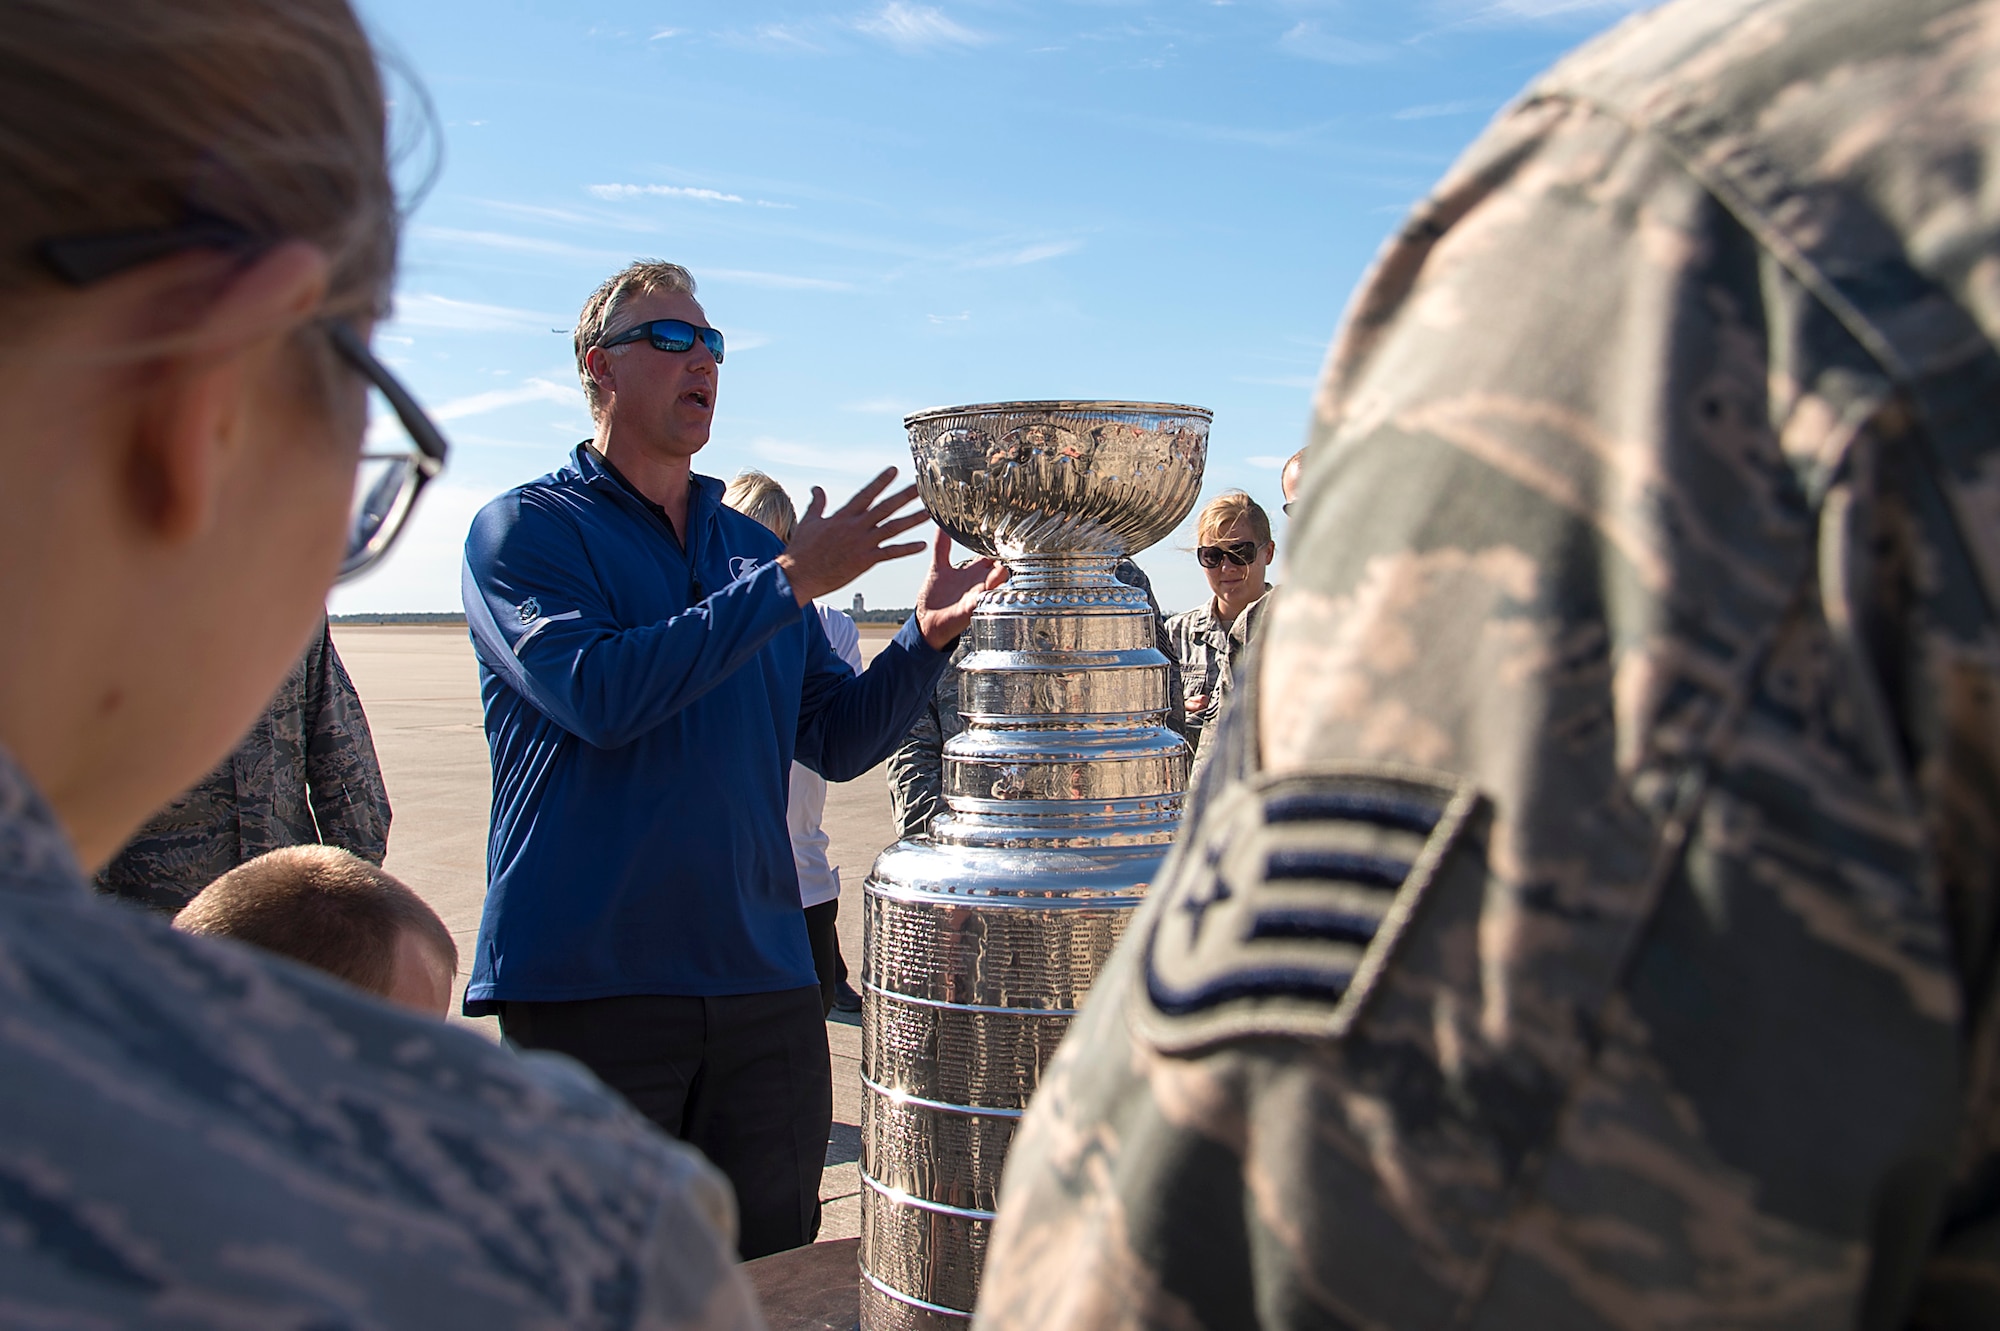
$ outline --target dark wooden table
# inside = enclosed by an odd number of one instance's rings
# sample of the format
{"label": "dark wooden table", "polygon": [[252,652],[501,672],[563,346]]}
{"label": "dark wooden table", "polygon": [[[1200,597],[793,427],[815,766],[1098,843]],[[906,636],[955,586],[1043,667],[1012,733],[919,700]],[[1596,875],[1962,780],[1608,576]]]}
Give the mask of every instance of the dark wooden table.
{"label": "dark wooden table", "polygon": [[769,1331],[854,1331],[858,1321],[858,1239],[851,1238],[813,1244],[749,1261],[742,1266],[761,1304]]}

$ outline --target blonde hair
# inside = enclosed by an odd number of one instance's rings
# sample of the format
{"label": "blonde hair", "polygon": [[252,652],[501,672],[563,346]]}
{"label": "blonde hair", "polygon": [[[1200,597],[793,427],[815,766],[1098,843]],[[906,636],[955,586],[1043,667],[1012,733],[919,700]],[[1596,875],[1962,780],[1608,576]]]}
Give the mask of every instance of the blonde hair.
{"label": "blonde hair", "polygon": [[33,257],[41,241],[164,229],[198,220],[220,221],[258,241],[303,240],[321,248],[332,262],[325,313],[373,318],[387,311],[393,277],[399,220],[388,160],[384,95],[375,55],[346,0],[5,0],[0,6],[0,295],[54,282]]}
{"label": "blonde hair", "polygon": [[235,939],[302,962],[380,996],[388,996],[393,982],[398,937],[412,932],[456,973],[458,958],[456,944],[446,926],[419,896],[391,875],[344,850],[324,845],[303,845],[268,852],[224,874],[198,893],[174,918],[173,927],[186,933]]}
{"label": "blonde hair", "polygon": [[1260,546],[1272,540],[1269,516],[1258,503],[1242,490],[1229,490],[1216,495],[1201,510],[1197,523],[1197,544],[1210,544],[1217,535],[1240,519],[1248,521],[1255,540]]}
{"label": "blonde hair", "polygon": [[587,355],[609,334],[611,323],[620,304],[629,297],[663,291],[679,292],[692,297],[696,294],[695,278],[681,265],[655,260],[637,260],[604,281],[585,301],[574,331],[573,341],[577,370],[593,421],[602,421],[602,391],[587,368]]}
{"label": "blonde hair", "polygon": [[789,544],[797,521],[796,510],[790,497],[775,479],[760,471],[750,470],[739,473],[728,485],[723,501],[726,506],[755,520],[770,530],[783,542]]}

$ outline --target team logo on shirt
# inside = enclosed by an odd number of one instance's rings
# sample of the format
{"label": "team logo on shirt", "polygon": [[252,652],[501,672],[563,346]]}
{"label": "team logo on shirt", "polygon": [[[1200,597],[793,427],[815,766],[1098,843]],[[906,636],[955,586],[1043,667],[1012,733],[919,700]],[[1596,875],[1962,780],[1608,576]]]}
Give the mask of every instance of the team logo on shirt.
{"label": "team logo on shirt", "polygon": [[740,579],[749,575],[758,565],[759,561],[749,557],[734,557],[729,560],[728,566],[732,580]]}
{"label": "team logo on shirt", "polygon": [[530,597],[519,605],[516,612],[519,620],[523,625],[529,624],[541,616],[542,611],[538,598]]}

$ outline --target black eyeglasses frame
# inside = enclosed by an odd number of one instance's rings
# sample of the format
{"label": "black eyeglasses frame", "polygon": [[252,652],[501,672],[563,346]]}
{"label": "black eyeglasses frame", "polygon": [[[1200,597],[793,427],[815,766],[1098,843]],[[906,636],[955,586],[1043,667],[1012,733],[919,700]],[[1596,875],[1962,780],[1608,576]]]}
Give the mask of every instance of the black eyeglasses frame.
{"label": "black eyeglasses frame", "polygon": [[327,333],[337,353],[382,395],[420,452],[386,457],[362,452],[361,462],[373,457],[391,460],[400,456],[411,469],[397,498],[374,534],[357,549],[348,550],[336,575],[338,580],[350,579],[382,559],[401,534],[420,494],[444,469],[449,447],[438,428],[398,379],[374,355],[348,322],[341,320],[327,320]]}

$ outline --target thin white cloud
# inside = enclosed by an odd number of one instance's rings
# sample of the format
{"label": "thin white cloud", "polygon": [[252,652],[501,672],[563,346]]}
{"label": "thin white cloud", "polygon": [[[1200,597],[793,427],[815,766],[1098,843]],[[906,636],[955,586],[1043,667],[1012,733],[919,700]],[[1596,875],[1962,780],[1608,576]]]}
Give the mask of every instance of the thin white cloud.
{"label": "thin white cloud", "polygon": [[927,314],[927,320],[934,325],[939,325],[969,321],[972,317],[970,311],[966,311],[951,315]]}
{"label": "thin white cloud", "polygon": [[697,276],[704,281],[711,280],[770,289],[789,290],[853,291],[852,284],[833,280],[786,274],[749,270],[721,269],[697,269]]}
{"label": "thin white cloud", "polygon": [[458,245],[470,245],[512,252],[540,254],[570,258],[617,262],[629,257],[628,253],[589,248],[546,239],[498,232],[421,225],[411,228],[411,234],[419,239]]}
{"label": "thin white cloud", "polygon": [[1266,455],[1253,455],[1244,459],[1247,464],[1261,468],[1282,468],[1289,458]]}
{"label": "thin white cloud", "polygon": [[1390,118],[1397,120],[1415,120],[1453,116],[1477,112],[1488,108],[1494,104],[1481,98],[1410,106],[1390,113]]}
{"label": "thin white cloud", "polygon": [[393,321],[398,327],[480,332],[545,332],[565,321],[547,314],[516,308],[459,300],[432,293],[404,293],[397,296]]}
{"label": "thin white cloud", "polygon": [[[764,436],[752,440],[748,449],[761,460],[805,472],[808,476],[855,475],[873,476],[890,465],[907,470],[909,461],[907,453],[850,448],[838,448],[816,443],[810,444]],[[844,501],[844,496],[830,495],[830,507]]]}
{"label": "thin white cloud", "polygon": [[[597,261],[624,262],[630,258],[630,252],[591,249],[559,242],[502,233],[431,227],[415,227],[412,232],[421,238],[463,245],[475,245],[509,251],[544,254]],[[784,290],[852,291],[853,284],[829,279],[751,270],[696,268],[699,279]],[[573,317],[553,319],[526,311],[509,311],[517,315],[544,321],[537,330],[545,330],[573,322]],[[433,323],[426,326],[459,327],[463,325]],[[465,302],[446,302],[446,306],[461,305]],[[502,307],[474,307],[498,311]],[[432,312],[431,318],[442,317]]]}
{"label": "thin white cloud", "polygon": [[485,198],[473,198],[472,202],[500,213],[573,227],[589,229],[605,228],[638,232],[653,233],[659,229],[655,222],[627,211],[604,209],[582,212],[576,210]]}
{"label": "thin white cloud", "polygon": [[562,383],[542,378],[531,378],[519,387],[490,390],[450,400],[430,409],[429,414],[434,420],[445,421],[460,419],[531,402],[544,401],[553,402],[583,410],[586,405],[580,387],[574,383]]}
{"label": "thin white cloud", "polygon": [[654,32],[648,40],[657,41],[669,39],[681,35],[684,30],[670,27],[665,27]]}
{"label": "thin white cloud", "polygon": [[1285,32],[1279,40],[1279,47],[1291,55],[1335,65],[1356,65],[1374,63],[1387,59],[1393,52],[1393,48],[1384,44],[1364,41],[1325,31],[1316,21],[1304,20]]}
{"label": "thin white cloud", "polygon": [[1637,11],[1658,0],[1441,0],[1440,6],[1448,20],[1440,26],[1417,34],[1412,40],[1421,40],[1443,32],[1469,28],[1540,25],[1582,21],[1593,23]]}
{"label": "thin white cloud", "polygon": [[1478,16],[1534,22],[1576,14],[1594,12],[1620,12],[1634,10],[1653,0],[1495,0],[1479,7]]}
{"label": "thin white cloud", "polygon": [[758,349],[770,345],[773,339],[765,334],[750,332],[731,332],[726,335],[726,348],[729,353],[734,353]]}
{"label": "thin white cloud", "polygon": [[977,268],[1022,266],[1069,255],[1084,248],[1081,240],[1066,240],[1033,244],[1022,248],[984,256],[970,261],[967,266]]}
{"label": "thin white cloud", "polygon": [[951,19],[934,7],[904,3],[900,0],[892,0],[877,13],[854,24],[857,30],[880,39],[909,55],[942,48],[975,46],[988,41],[986,35],[967,28]]}
{"label": "thin white cloud", "polygon": [[1277,129],[1211,124],[1202,122],[1159,118],[1122,113],[1103,116],[1107,122],[1173,137],[1208,143],[1239,143],[1269,149],[1285,149],[1311,145],[1341,128],[1341,120],[1329,120],[1291,128]]}
{"label": "thin white cloud", "polygon": [[612,200],[644,196],[655,196],[684,198],[708,202],[743,204],[748,201],[741,196],[705,188],[653,184],[645,185],[616,183],[587,186],[587,191],[598,198]]}
{"label": "thin white cloud", "polygon": [[811,28],[805,24],[766,23],[758,25],[747,37],[734,31],[716,34],[722,39],[732,44],[773,51],[798,52],[819,52],[822,48],[811,34]]}

